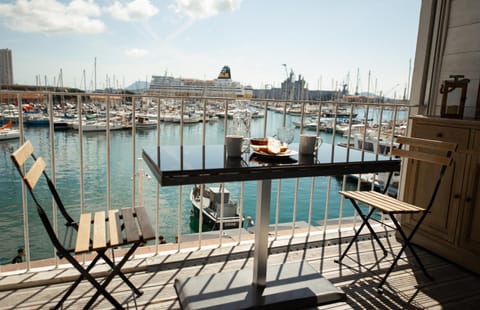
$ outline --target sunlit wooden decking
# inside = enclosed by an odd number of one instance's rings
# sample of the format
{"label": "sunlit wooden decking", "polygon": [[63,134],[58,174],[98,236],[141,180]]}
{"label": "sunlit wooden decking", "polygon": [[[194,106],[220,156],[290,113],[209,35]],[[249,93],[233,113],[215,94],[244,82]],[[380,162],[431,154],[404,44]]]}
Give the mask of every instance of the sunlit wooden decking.
{"label": "sunlit wooden decking", "polygon": [[[351,251],[341,266],[334,262],[350,237],[351,232],[328,232],[314,231],[309,237],[296,235],[293,239],[283,236],[271,241],[271,253],[269,257],[269,265],[292,261],[307,260],[311,265],[336,286],[341,288],[347,293],[347,301],[318,307],[321,309],[478,309],[480,305],[480,276],[473,274],[430,253],[419,249],[418,253],[434,281],[426,278],[420,270],[409,263],[414,262],[408,252],[388,279],[383,295],[378,295],[375,290],[381,275],[385,273],[393,258],[389,255],[378,264],[374,262],[382,255],[380,251],[371,251],[380,248],[366,236]],[[118,300],[125,302],[125,307],[144,309],[180,309],[173,285],[174,279],[179,276],[191,276],[252,267],[254,246],[248,234],[242,237],[244,241],[241,245],[231,246],[227,245],[235,238],[228,235],[222,238],[223,247],[208,246],[196,251],[183,250],[179,252],[171,250],[177,246],[169,243],[159,255],[140,254],[128,263],[127,267],[131,272],[127,274],[132,282],[143,290],[144,294],[133,301],[129,288],[116,279],[108,286]],[[36,270],[27,273],[3,272],[0,281],[0,309],[42,309],[54,306],[77,273],[73,268],[61,268],[44,271]],[[66,302],[65,306],[73,309],[82,308],[95,291],[90,284],[84,281],[80,285]],[[396,251],[400,245],[392,232],[385,232],[382,240],[391,250]],[[94,306],[95,309],[110,309],[111,305],[104,298],[100,298]],[[197,246],[198,242],[190,241],[181,248]],[[97,271],[100,276],[105,266],[98,266]],[[204,240],[204,245],[219,240]],[[148,247],[140,251],[148,252]]]}

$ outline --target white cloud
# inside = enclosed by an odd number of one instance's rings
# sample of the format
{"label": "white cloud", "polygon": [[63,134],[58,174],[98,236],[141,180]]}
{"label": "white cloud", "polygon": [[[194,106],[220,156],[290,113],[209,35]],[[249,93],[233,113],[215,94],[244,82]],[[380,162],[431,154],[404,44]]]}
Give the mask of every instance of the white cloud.
{"label": "white cloud", "polygon": [[73,32],[84,33],[96,33],[103,32],[105,28],[104,22],[96,18],[101,15],[100,7],[92,0],[74,0],[67,4],[64,4],[56,0],[18,0],[13,4],[0,4],[0,16],[6,17],[3,22],[5,26],[17,31],[26,32],[36,32],[59,33]]}
{"label": "white cloud", "polygon": [[137,21],[147,19],[157,14],[159,10],[148,0],[134,0],[125,5],[118,1],[116,1],[109,7],[105,10],[110,13],[114,18],[125,21]]}
{"label": "white cloud", "polygon": [[148,51],[143,49],[134,48],[125,51],[125,55],[132,57],[139,58],[140,58],[148,54]]}
{"label": "white cloud", "polygon": [[181,15],[185,15],[191,18],[196,19],[201,19],[210,17],[226,12],[232,12],[240,8],[241,0],[176,0],[174,8],[177,13]]}

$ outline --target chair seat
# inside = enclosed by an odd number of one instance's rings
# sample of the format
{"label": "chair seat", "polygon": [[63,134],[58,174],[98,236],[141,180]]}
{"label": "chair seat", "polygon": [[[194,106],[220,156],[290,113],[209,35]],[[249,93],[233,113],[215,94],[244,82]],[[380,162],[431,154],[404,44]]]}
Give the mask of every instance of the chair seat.
{"label": "chair seat", "polygon": [[423,208],[404,202],[390,196],[373,191],[339,191],[344,196],[366,204],[386,214],[414,213],[424,212],[427,211]]}
{"label": "chair seat", "polygon": [[[80,215],[79,227],[75,249],[75,254],[79,254],[106,249],[110,247],[115,247],[126,244],[138,242],[143,240],[144,242],[155,239],[155,233],[151,225],[144,207],[137,207],[133,208],[125,208],[118,210],[101,211],[93,213],[85,213]],[[121,229],[122,223],[126,229]],[[122,233],[126,234],[123,237]]]}

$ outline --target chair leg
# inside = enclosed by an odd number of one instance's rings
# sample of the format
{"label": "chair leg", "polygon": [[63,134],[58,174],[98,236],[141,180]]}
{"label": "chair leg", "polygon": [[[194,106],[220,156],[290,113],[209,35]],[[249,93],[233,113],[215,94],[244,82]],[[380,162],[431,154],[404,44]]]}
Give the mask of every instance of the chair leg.
{"label": "chair leg", "polygon": [[[107,292],[103,286],[91,275],[88,273],[87,269],[83,268],[77,261],[75,258],[70,255],[65,256],[65,257],[81,274],[81,278],[83,278],[89,281],[97,290],[96,294],[102,294],[116,309],[123,309],[123,308],[117,300],[113,298],[113,296]],[[85,310],[91,307],[91,303],[90,305],[86,304],[89,306],[85,306]]]}
{"label": "chair leg", "polygon": [[[129,257],[133,254],[140,243],[138,242],[134,244],[124,256],[120,262],[116,265],[112,271],[103,282],[101,286],[101,289],[98,289],[96,293],[92,297],[87,304],[86,303],[85,309],[89,309],[93,304],[99,296],[101,294],[103,294],[106,298],[106,294],[111,295],[107,293],[105,289],[114,277],[114,276],[118,274],[124,274],[122,273],[121,273],[121,269],[126,262],[128,261]],[[141,296],[141,291],[140,294]]]}
{"label": "chair leg", "polygon": [[359,235],[364,226],[368,226],[367,227],[372,235],[381,248],[384,254],[384,258],[388,253],[368,221],[371,217],[372,216],[375,209],[371,208],[371,209],[367,215],[368,216],[365,216],[360,208],[357,203],[353,200],[349,198],[349,199],[359,215],[362,219],[363,222],[346,248],[338,260],[333,261],[337,263],[341,262]]}
{"label": "chair leg", "polygon": [[[416,229],[413,230],[408,237],[406,235],[394,215],[390,214],[391,219],[401,236],[404,241],[404,243],[400,250],[395,257],[390,267],[382,279],[378,287],[377,291],[382,294],[383,290],[382,287],[386,281],[387,278],[393,270],[398,261],[406,248],[408,247],[412,253],[422,271],[427,277],[431,279],[431,278],[416,252],[412,246],[410,242],[414,235],[416,231]],[[420,220],[421,221],[423,220],[423,216]]]}
{"label": "chair leg", "polygon": [[[122,279],[134,292],[137,296],[141,296],[143,293],[142,291],[138,290],[124,274],[125,273],[119,272],[119,274],[118,274]],[[102,259],[113,269],[115,268],[115,265],[113,261],[108,258],[108,255],[107,257],[103,251],[102,255]]]}
{"label": "chair leg", "polygon": [[[63,304],[70,295],[74,290],[80,283],[84,278],[84,276],[82,272],[80,270],[81,274],[72,285],[64,294],[62,298],[53,309],[57,309],[62,308]],[[89,272],[95,265],[99,259],[101,255],[97,255],[94,259],[86,269],[86,272],[89,273]]]}

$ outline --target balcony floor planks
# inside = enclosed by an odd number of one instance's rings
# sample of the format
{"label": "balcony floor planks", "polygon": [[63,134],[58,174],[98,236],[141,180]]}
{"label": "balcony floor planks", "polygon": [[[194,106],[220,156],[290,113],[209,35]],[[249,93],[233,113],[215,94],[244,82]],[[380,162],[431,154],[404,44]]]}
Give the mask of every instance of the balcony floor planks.
{"label": "balcony floor planks", "polygon": [[[381,256],[381,251],[372,252],[372,245],[379,246],[370,240],[364,240],[353,247],[341,265],[334,263],[345,243],[322,247],[315,247],[304,250],[295,250],[269,255],[269,264],[279,264],[286,261],[294,261],[305,259],[335,285],[342,288],[347,294],[347,302],[322,306],[318,309],[387,308],[391,309],[446,308],[471,308],[480,306],[480,277],[464,270],[446,261],[423,250],[419,250],[419,254],[427,269],[436,280],[430,281],[416,268],[409,265],[407,260],[401,260],[388,279],[384,294],[379,296],[374,290],[380,278],[390,265],[392,257],[388,256],[378,264],[374,264],[376,257]],[[126,274],[134,284],[140,286],[144,293],[136,302],[140,309],[177,309],[179,306],[173,286],[173,280],[178,276],[191,276],[252,267],[253,257],[246,257],[226,261],[208,256],[215,251],[206,250],[208,264],[185,264],[180,270],[173,265],[172,269],[153,268],[149,270]],[[19,309],[48,308],[54,304],[70,284],[60,283],[0,292],[0,304],[7,309]],[[68,300],[65,306],[82,307],[94,293],[94,290],[89,283],[83,281]],[[131,292],[119,279],[114,279],[108,287],[120,302],[130,299]],[[98,302],[94,305],[94,309],[111,309],[111,304],[100,297]],[[390,237],[388,249],[398,250],[400,246],[394,237]],[[234,250],[226,248],[224,252],[233,254]],[[145,259],[155,263],[158,257]],[[129,306],[134,308],[134,302],[130,301]],[[200,257],[200,250],[195,256]],[[247,249],[252,247],[241,245]],[[136,262],[128,262],[135,266]],[[409,261],[413,260],[408,256]]]}

